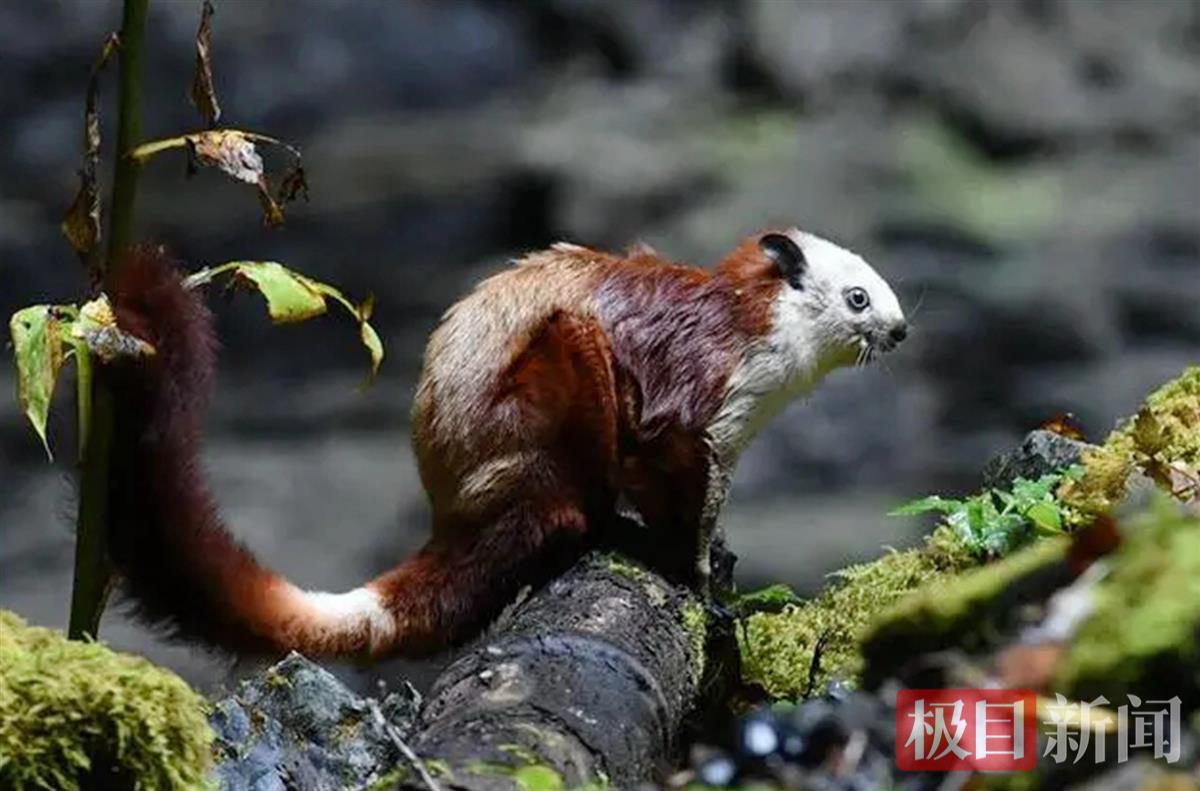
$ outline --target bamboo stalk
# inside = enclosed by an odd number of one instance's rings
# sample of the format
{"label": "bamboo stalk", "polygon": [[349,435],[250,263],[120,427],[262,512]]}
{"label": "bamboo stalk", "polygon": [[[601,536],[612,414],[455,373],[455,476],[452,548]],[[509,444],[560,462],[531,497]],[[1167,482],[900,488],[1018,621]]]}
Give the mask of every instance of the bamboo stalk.
{"label": "bamboo stalk", "polygon": [[[74,576],[68,634],[73,639],[96,638],[112,577],[112,570],[107,551],[107,524],[109,467],[113,434],[113,396],[100,370],[93,379],[90,426],[79,426],[87,435],[82,438],[82,473],[78,511]],[[142,134],[142,80],[144,56],[144,37],[148,0],[124,0],[121,32],[118,125],[114,174],[110,203],[107,256],[103,281],[110,288],[122,263],[121,253],[131,244],[139,165],[134,159],[125,155],[139,144]]]}

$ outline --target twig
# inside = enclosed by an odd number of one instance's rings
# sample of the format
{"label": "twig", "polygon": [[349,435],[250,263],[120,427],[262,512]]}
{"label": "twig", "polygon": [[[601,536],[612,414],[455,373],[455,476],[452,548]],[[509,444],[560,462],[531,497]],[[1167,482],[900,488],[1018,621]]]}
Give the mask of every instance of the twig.
{"label": "twig", "polygon": [[371,699],[368,703],[374,720],[377,726],[382,729],[397,749],[404,757],[430,791],[442,791],[440,785],[432,775],[421,759],[401,737],[397,729],[384,717],[377,701]]}
{"label": "twig", "polygon": [[814,646],[812,659],[810,663],[806,688],[801,698],[808,699],[814,691],[816,684],[816,678],[820,670],[820,663],[822,655],[830,639],[831,630],[825,630],[818,638]]}

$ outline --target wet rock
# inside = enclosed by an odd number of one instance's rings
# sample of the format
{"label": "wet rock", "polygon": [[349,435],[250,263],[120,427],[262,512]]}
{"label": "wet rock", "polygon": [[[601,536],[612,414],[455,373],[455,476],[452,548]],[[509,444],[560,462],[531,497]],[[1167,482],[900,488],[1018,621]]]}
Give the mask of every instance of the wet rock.
{"label": "wet rock", "polygon": [[359,788],[394,769],[401,757],[390,736],[375,722],[373,707],[377,707],[401,736],[412,730],[421,696],[407,683],[380,702],[355,695],[329,672],[294,652],[276,665],[240,684],[236,694],[216,702],[210,722],[216,734],[214,775],[221,791],[281,791],[296,787],[318,791],[339,791],[346,788]]}
{"label": "wet rock", "polygon": [[1037,430],[1029,433],[1019,446],[992,459],[983,470],[983,483],[985,488],[1008,490],[1017,478],[1035,480],[1042,476],[1079,462],[1084,451],[1094,446],[1045,430]]}

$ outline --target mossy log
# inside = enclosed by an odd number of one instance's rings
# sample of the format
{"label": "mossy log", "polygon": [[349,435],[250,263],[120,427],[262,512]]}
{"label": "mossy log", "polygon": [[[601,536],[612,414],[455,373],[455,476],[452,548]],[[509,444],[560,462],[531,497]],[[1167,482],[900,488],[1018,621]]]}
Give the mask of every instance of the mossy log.
{"label": "mossy log", "polygon": [[[410,743],[443,787],[462,789],[531,788],[546,789],[614,785],[627,787],[660,774],[676,755],[683,718],[694,708],[704,678],[707,616],[704,607],[692,593],[619,556],[595,553],[512,609],[480,643],[452,663],[434,683]],[[419,779],[407,774],[407,786],[422,787]]]}

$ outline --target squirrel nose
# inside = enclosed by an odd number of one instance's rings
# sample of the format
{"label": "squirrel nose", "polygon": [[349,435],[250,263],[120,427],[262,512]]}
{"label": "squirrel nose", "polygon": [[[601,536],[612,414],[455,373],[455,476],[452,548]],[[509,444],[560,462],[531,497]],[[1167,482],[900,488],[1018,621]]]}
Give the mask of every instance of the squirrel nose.
{"label": "squirrel nose", "polygon": [[908,334],[908,326],[906,322],[901,322],[893,327],[889,332],[889,337],[894,344],[898,344],[905,340]]}

